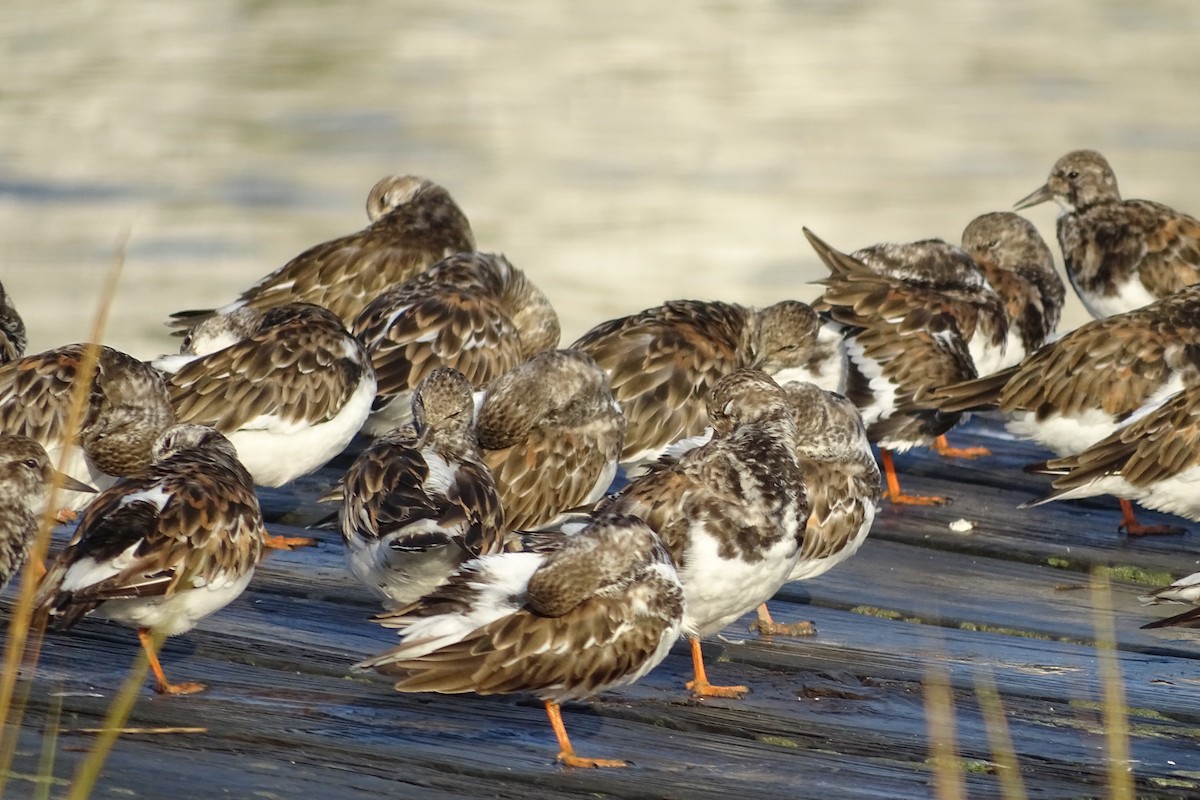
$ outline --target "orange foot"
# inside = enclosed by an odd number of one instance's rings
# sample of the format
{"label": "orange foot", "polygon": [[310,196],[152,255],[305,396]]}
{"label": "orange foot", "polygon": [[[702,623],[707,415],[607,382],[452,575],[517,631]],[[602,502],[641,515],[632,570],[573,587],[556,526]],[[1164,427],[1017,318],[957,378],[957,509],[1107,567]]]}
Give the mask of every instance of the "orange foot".
{"label": "orange foot", "polygon": [[939,437],[935,440],[934,447],[935,451],[940,455],[944,457],[954,458],[973,459],[991,455],[990,449],[980,446],[961,448],[952,447],[944,435]]}
{"label": "orange foot", "polygon": [[78,518],[78,513],[68,508],[59,508],[55,515],[56,522],[60,524],[67,524],[75,522]]}
{"label": "orange foot", "polygon": [[155,687],[155,691],[160,694],[171,695],[187,695],[199,693],[204,691],[208,688],[205,684],[197,682],[184,682],[179,684],[161,683],[157,683]]}
{"label": "orange foot", "polygon": [[740,699],[750,690],[745,686],[715,686],[705,681],[694,681],[688,681],[685,687],[690,690],[695,697],[700,698],[709,697],[733,699]]}
{"label": "orange foot", "polygon": [[311,537],[290,537],[279,535],[264,534],[264,545],[269,549],[288,550],[288,551],[303,547],[316,547],[318,543],[316,539]]}
{"label": "orange foot", "polygon": [[883,493],[882,497],[897,505],[912,505],[925,506],[942,505],[948,502],[947,498],[936,496],[928,496],[908,495],[901,492],[899,482],[896,473],[891,451],[881,447],[880,456],[887,488]]}
{"label": "orange foot", "polygon": [[1123,514],[1123,518],[1117,530],[1131,536],[1164,535],[1179,535],[1187,533],[1186,529],[1182,527],[1169,525],[1143,525],[1137,521],[1131,501],[1122,498],[1120,502]]}
{"label": "orange foot", "polygon": [[560,752],[557,756],[557,760],[568,766],[583,768],[624,768],[629,766],[627,761],[615,759],[600,759],[586,758],[578,756],[572,752]]}

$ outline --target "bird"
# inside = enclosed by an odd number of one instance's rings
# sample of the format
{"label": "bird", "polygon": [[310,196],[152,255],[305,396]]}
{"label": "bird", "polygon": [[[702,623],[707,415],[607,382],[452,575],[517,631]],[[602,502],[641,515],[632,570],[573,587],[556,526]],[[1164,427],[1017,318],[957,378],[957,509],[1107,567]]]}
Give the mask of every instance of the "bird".
{"label": "bird", "polygon": [[716,632],[770,598],[788,579],[801,553],[809,510],[807,494],[796,456],[796,426],[787,395],[769,376],[758,370],[740,369],[718,380],[707,396],[707,407],[714,432],[712,440],[673,459],[662,459],[612,497],[600,502],[596,513],[631,515],[644,520],[663,540],[684,586],[685,609],[683,628],[690,642],[695,679],[686,685],[695,696],[739,698],[748,690],[746,686],[720,686],[709,683],[700,648],[700,637]]}
{"label": "bird", "polygon": [[339,521],[350,571],[390,607],[401,607],[413,602],[445,582],[465,560],[501,551],[503,544],[503,510],[494,480],[479,451],[472,419],[474,406],[470,382],[453,368],[443,367],[433,370],[418,386],[413,399],[413,424],[380,437],[358,455],[343,478]]}
{"label": "bird", "polygon": [[[938,388],[922,396],[921,402],[948,412],[997,408],[1005,415],[1008,430],[1019,437],[1033,440],[1060,458],[1080,454],[1134,418],[1148,413],[1200,377],[1200,285],[1195,285],[1141,308],[1087,323],[1034,352],[1018,365],[975,380]],[[1122,530],[1136,534],[1144,532],[1127,500],[1122,500]]]}
{"label": "bird", "polygon": [[628,421],[621,461],[628,469],[655,460],[671,442],[702,433],[707,423],[705,399],[714,384],[724,375],[743,368],[755,367],[782,380],[810,380],[826,388],[839,389],[845,372],[840,334],[825,327],[812,309],[798,301],[783,301],[760,310],[717,301],[678,300],[598,324],[578,338],[569,348],[586,352],[608,373],[613,392]]}
{"label": "bird", "polygon": [[27,337],[24,323],[16,308],[8,291],[0,284],[0,364],[5,364],[17,360],[24,355],[27,344]]}
{"label": "bird", "polygon": [[349,329],[367,346],[377,377],[377,393],[364,433],[377,436],[408,423],[413,389],[433,369],[443,365],[456,368],[478,388],[539,352],[558,346],[560,334],[559,320],[547,297],[517,268],[501,255],[471,252],[452,255],[373,299],[353,322]]}
{"label": "bird", "polygon": [[[1183,577],[1169,585],[1158,588],[1140,597],[1139,601],[1146,605],[1154,605],[1170,603],[1178,603],[1200,606],[1200,571]],[[1192,608],[1182,613],[1141,625],[1141,629],[1154,629],[1166,627],[1182,627],[1193,628],[1200,625],[1200,608]]]}
{"label": "bird", "polygon": [[974,457],[988,453],[985,449],[957,450],[948,446],[943,436],[959,421],[961,415],[916,404],[916,394],[929,388],[958,383],[990,371],[1003,360],[1010,329],[1002,302],[968,254],[960,248],[937,239],[901,244],[879,244],[846,254],[836,250],[805,227],[804,234],[832,274],[820,282],[826,287],[816,308],[844,327],[848,364],[846,396],[860,409],[871,441],[879,446],[888,488],[885,495],[893,504],[943,504],[946,498],[903,494],[891,455],[919,445],[934,445],[942,455]]}
{"label": "bird", "polygon": [[377,385],[366,349],[330,310],[307,303],[292,303],[263,310],[251,335],[207,355],[181,357],[167,356],[153,363],[162,370],[177,420],[216,428],[231,440],[242,462],[260,486],[277,487],[319,468],[344,449],[368,416]]}
{"label": "bird", "polygon": [[99,494],[81,517],[77,529],[42,581],[35,602],[41,619],[53,618],[64,631],[89,614],[136,627],[156,680],[155,690],[161,694],[191,694],[207,688],[198,682],[169,683],[156,654],[162,638],[182,634],[238,597],[249,583],[264,546],[264,527],[251,477],[239,461],[232,443],[213,428],[183,423],[166,429],[154,443],[155,462],[134,476],[124,478]]}
{"label": "bird", "polygon": [[[1113,495],[1126,501],[1133,500],[1146,507],[1200,521],[1200,495],[1195,491],[1200,478],[1200,383],[1189,385],[1152,410],[1133,418],[1109,435],[1076,454],[1050,460],[1031,469],[1056,476],[1049,495],[1023,505],[1032,506],[1053,500]],[[1170,526],[1135,526],[1131,534],[1182,533],[1183,529]]]}
{"label": "bird", "polygon": [[1106,159],[1094,150],[1073,150],[1056,161],[1045,184],[1014,204],[1017,211],[1054,199],[1062,208],[1057,221],[1057,235],[1069,280],[1089,313],[1098,319],[1130,311],[1163,298],[1200,281],[1200,221],[1160,203],[1146,200],[1121,200],[1115,174]]}
{"label": "bird", "polygon": [[[882,495],[882,480],[859,410],[845,396],[824,390],[812,383],[790,382],[783,385],[797,429],[796,453],[810,511],[805,527],[800,555],[786,581],[813,580],[854,555],[865,541],[875,518]],[[774,622],[765,603],[758,607],[758,617],[751,628],[763,634],[807,635],[816,631],[811,621],[782,625]]]}
{"label": "bird", "polygon": [[1032,223],[1012,212],[992,212],[978,216],[969,223],[962,233],[961,246],[983,273],[988,282],[1002,299],[1009,323],[1009,335],[1006,348],[996,368],[1013,366],[1046,342],[1055,331],[1060,320],[1065,297],[1065,287],[1055,268],[1051,251]]}
{"label": "bird", "polygon": [[575,752],[563,723],[559,704],[633,683],[663,661],[679,636],[684,618],[684,591],[674,564],[659,538],[640,518],[602,513],[574,533],[556,538],[545,549],[488,555],[466,562],[447,584],[409,606],[376,619],[386,627],[399,629],[404,637],[400,646],[355,665],[398,679],[394,688],[402,692],[501,694],[528,692],[542,700],[559,744],[558,761],[573,767],[626,767],[624,760],[585,758]]}
{"label": "bird", "polygon": [[247,305],[262,310],[293,302],[308,302],[331,309],[348,327],[372,298],[453,253],[475,250],[474,237],[466,217],[445,187],[417,175],[393,175],[382,178],[371,189],[366,203],[370,224],[363,230],[310,247],[259,281],[233,301],[217,309],[196,310],[176,312],[168,324],[178,328],[190,328],[212,315],[225,315]]}
{"label": "bird", "polygon": [[75,491],[95,493],[95,489],[53,469],[47,453],[40,443],[26,436],[0,434],[0,589],[5,587],[26,561],[38,529],[39,508],[44,502],[53,482]]}
{"label": "bird", "polygon": [[[79,343],[33,354],[0,366],[0,433],[28,436],[46,448],[52,463],[60,464],[64,474],[101,490],[150,463],[155,437],[176,421],[162,377],[152,368],[132,356],[106,346]],[[94,498],[96,494],[67,490],[56,495],[61,520],[68,520]],[[78,393],[83,404],[77,430],[69,430],[72,403]],[[76,382],[85,370],[91,373],[85,387]]]}
{"label": "bird", "polygon": [[495,478],[504,508],[504,528],[524,530],[554,525],[563,513],[595,505],[616,477],[627,422],[609,387],[608,375],[583,351],[563,349],[541,352],[488,384],[477,413],[477,428],[485,462]]}

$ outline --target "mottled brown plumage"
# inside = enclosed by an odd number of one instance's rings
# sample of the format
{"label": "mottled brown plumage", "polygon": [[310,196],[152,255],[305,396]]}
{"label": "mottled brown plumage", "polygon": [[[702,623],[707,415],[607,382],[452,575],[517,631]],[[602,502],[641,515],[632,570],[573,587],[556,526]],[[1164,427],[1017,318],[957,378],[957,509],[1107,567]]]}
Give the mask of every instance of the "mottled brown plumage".
{"label": "mottled brown plumage", "polygon": [[1196,490],[1200,477],[1200,384],[1192,384],[1168,399],[1160,406],[1137,418],[1077,454],[1050,460],[1043,465],[1042,471],[1057,475],[1050,494],[1033,504],[1060,499],[1071,499],[1107,494],[1135,501],[1144,506],[1200,521],[1200,494]]}
{"label": "mottled brown plumage", "polygon": [[1121,200],[1114,172],[1103,156],[1094,150],[1077,150],[1064,155],[1055,164],[1046,183],[1016,204],[1018,210],[1053,199],[1064,208],[1057,221],[1057,233],[1068,277],[1088,311],[1098,319],[1136,309],[1200,281],[1200,221],[1157,202],[1142,200]]}
{"label": "mottled brown plumage", "polygon": [[704,402],[712,386],[725,374],[752,366],[784,380],[811,380],[829,389],[839,388],[844,372],[837,334],[823,328],[817,315],[803,303],[788,300],[760,310],[720,302],[674,301],[629,316],[604,322],[581,336],[570,348],[585,351],[609,374],[613,392],[629,422],[621,462],[631,464],[656,458],[671,442],[702,433],[708,421]]}
{"label": "mottled brown plumage", "polygon": [[476,249],[469,222],[445,188],[427,179],[411,175],[383,177],[371,190],[366,207],[371,222],[365,229],[309,248],[241,294],[237,300],[216,310],[177,312],[170,323],[178,327],[189,327],[214,314],[225,314],[245,305],[263,309],[295,302],[309,302],[331,309],[348,327],[372,298],[451,254]]}
{"label": "mottled brown plumage", "polygon": [[200,684],[169,685],[148,643],[152,637],[173,636],[190,630],[201,619],[228,604],[244,590],[262,553],[264,529],[251,478],[238,461],[232,444],[217,431],[198,425],[177,425],[162,433],[155,445],[156,462],[101,493],[83,515],[73,537],[51,567],[39,589],[37,604],[41,613],[54,616],[65,630],[89,613],[135,626],[152,660],[161,693],[188,693],[204,689]]}
{"label": "mottled brown plumage", "polygon": [[624,766],[624,762],[595,761],[576,756],[562,726],[557,703],[579,699],[636,681],[665,658],[682,627],[683,591],[671,561],[658,537],[640,519],[604,514],[573,535],[559,537],[549,552],[504,553],[470,561],[443,587],[406,608],[378,618],[383,625],[400,629],[405,640],[399,647],[358,664],[398,679],[396,690],[483,694],[531,692],[545,701],[560,744],[559,759],[574,766]]}
{"label": "mottled brown plumage", "polygon": [[922,400],[951,411],[998,407],[1008,418],[1008,428],[1019,435],[1031,438],[1061,456],[1074,455],[1108,435],[1133,414],[1156,405],[1170,395],[1200,378],[1200,287],[1192,287],[1143,308],[1088,323],[1035,352],[1016,367],[978,380],[938,389]]}
{"label": "mottled brown plumage", "polygon": [[473,402],[470,382],[452,368],[438,368],[421,382],[414,397],[414,426],[396,430],[376,440],[356,458],[344,477],[340,523],[350,571],[390,605],[407,605],[442,584],[466,559],[500,551],[503,537],[501,500],[493,479],[480,454],[472,424]]}
{"label": "mottled brown plumage", "polygon": [[178,420],[214,427],[230,438],[247,468],[261,486],[278,486],[318,468],[344,448],[366,419],[375,390],[374,374],[365,349],[330,311],[308,303],[294,303],[266,310],[251,336],[210,354],[186,359],[167,357],[155,363],[164,369],[174,369],[165,379]]}
{"label": "mottled brown plumage", "polygon": [[0,284],[0,364],[8,363],[16,360],[24,355],[27,342],[25,326],[21,317],[17,311],[10,294]]}
{"label": "mottled brown plumage", "polygon": [[999,368],[1015,365],[1027,354],[1040,347],[1055,330],[1060,318],[1065,295],[1065,288],[1054,266],[1052,254],[1036,229],[1029,221],[1011,212],[994,212],[981,215],[970,222],[962,233],[962,247],[982,271],[989,283],[1002,299],[1009,322],[1008,344]]}
{"label": "mottled brown plumage", "polygon": [[24,436],[0,434],[0,588],[4,587],[26,561],[38,527],[38,517],[52,481],[57,477],[62,486],[81,492],[95,492],[93,488],[55,471],[45,450],[37,441]]}
{"label": "mottled brown plumage", "polygon": [[484,459],[494,476],[503,502],[506,529],[532,529],[552,524],[562,512],[591,505],[601,498],[615,476],[627,423],[612,395],[607,375],[587,353],[569,349],[542,352],[489,384],[478,413],[477,427]]}
{"label": "mottled brown plumage", "polygon": [[[80,431],[67,431],[73,391],[88,344],[74,344],[26,357],[0,367],[0,432],[31,437],[44,446],[55,464],[63,448],[69,449],[63,471],[82,482],[105,489],[118,477],[130,474],[150,463],[154,438],[175,421],[167,391],[159,374],[135,358],[105,346],[98,346],[96,365],[87,391]],[[63,508],[78,510],[95,495],[64,491],[58,500]]]}
{"label": "mottled brown plumage", "polygon": [[453,366],[478,388],[537,353],[556,346],[560,335],[558,318],[545,295],[502,256],[482,253],[457,253],[374,299],[355,320],[350,329],[367,345],[378,380],[377,395],[365,431],[375,436],[407,423],[413,388],[438,366]]}
{"label": "mottled brown plumage", "polygon": [[[672,460],[664,459],[600,507],[606,513],[630,514],[644,520],[661,537],[679,572],[686,598],[684,625],[697,654],[699,636],[713,633],[768,599],[788,578],[800,554],[809,510],[805,488],[796,457],[796,427],[791,407],[783,390],[761,371],[739,370],[719,380],[706,398],[714,433],[713,440]],[[739,696],[746,688],[709,686],[701,661],[696,659],[694,689],[700,695]]]}

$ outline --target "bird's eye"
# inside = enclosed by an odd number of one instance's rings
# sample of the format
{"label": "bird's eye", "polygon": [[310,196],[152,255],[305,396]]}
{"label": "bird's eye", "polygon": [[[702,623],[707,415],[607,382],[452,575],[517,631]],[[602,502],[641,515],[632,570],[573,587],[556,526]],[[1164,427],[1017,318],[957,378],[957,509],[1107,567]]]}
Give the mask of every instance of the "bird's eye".
{"label": "bird's eye", "polygon": [[1067,173],[1067,178],[1073,180],[1079,178],[1079,172],[1076,170],[1072,170]]}

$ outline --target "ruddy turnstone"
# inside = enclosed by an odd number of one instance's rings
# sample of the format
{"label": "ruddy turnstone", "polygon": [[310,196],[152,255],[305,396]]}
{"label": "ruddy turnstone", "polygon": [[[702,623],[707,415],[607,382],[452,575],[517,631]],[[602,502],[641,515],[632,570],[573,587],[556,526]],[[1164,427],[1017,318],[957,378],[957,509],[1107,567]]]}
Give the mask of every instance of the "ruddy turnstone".
{"label": "ruddy turnstone", "polygon": [[[1146,413],[1133,419],[1108,436],[1075,455],[1051,460],[1033,469],[1060,476],[1053,481],[1053,490],[1049,495],[1026,505],[1035,505],[1052,500],[1081,498],[1107,494],[1157,510],[1180,515],[1193,520],[1200,520],[1200,494],[1195,490],[1200,479],[1200,384],[1192,384]],[[1160,533],[1182,533],[1183,529],[1167,526],[1137,527],[1129,532],[1135,534]]]}
{"label": "ruddy turnstone", "polygon": [[[1139,598],[1140,602],[1147,605],[1155,605],[1169,603],[1189,604],[1195,606],[1200,606],[1200,571],[1181,578],[1168,586],[1159,588]],[[1200,608],[1192,608],[1185,612],[1166,618],[1155,620],[1140,627],[1144,629],[1153,629],[1167,627],[1200,627]]]}
{"label": "ruddy turnstone", "polygon": [[0,434],[0,590],[4,587],[25,562],[38,528],[38,512],[53,481],[58,479],[63,487],[82,492],[95,492],[92,488],[53,469],[48,455],[40,443],[25,436]]}
{"label": "ruddy turnstone", "polygon": [[560,334],[558,317],[545,295],[519,270],[499,254],[465,253],[453,255],[374,299],[355,320],[350,329],[366,344],[378,380],[377,395],[363,432],[377,436],[409,422],[412,391],[422,379],[438,366],[453,366],[478,388],[539,352],[557,346]]}
{"label": "ruddy turnstone", "polygon": [[[167,392],[160,375],[144,363],[124,353],[105,346],[97,346],[91,380],[86,390],[76,387],[76,379],[84,365],[89,345],[74,344],[26,357],[0,367],[0,432],[27,436],[39,442],[47,450],[52,463],[62,463],[65,474],[101,490],[150,463],[152,445],[157,436],[175,421]],[[68,490],[60,493],[55,502],[66,512],[76,512],[93,499],[95,494]],[[75,391],[87,391],[78,432],[67,430]],[[67,452],[65,462],[60,461],[64,448]]]}
{"label": "ruddy turnstone", "polygon": [[1017,211],[1053,199],[1063,207],[1057,222],[1057,233],[1067,275],[1087,310],[1098,319],[1139,308],[1200,281],[1200,221],[1159,203],[1145,200],[1121,200],[1114,172],[1101,154],[1090,149],[1069,152],[1055,163],[1045,184],[1015,204]]}
{"label": "ruddy turnstone", "polygon": [[8,363],[23,357],[27,343],[25,326],[12,301],[11,295],[0,284],[0,364]]}
{"label": "ruddy turnstone", "polygon": [[420,383],[413,399],[413,425],[382,436],[356,458],[344,478],[340,524],[351,572],[393,607],[408,605],[440,585],[467,559],[500,551],[503,537],[501,501],[492,477],[480,455],[472,420],[474,405],[471,385],[459,372],[446,367],[435,369]]}
{"label": "ruddy turnstone", "polygon": [[[1200,377],[1200,286],[1193,286],[1142,308],[1090,322],[1034,352],[1018,366],[962,384],[942,387],[922,397],[922,401],[951,412],[997,407],[1006,417],[1006,426],[1015,435],[1035,441],[1061,457],[1077,455],[1114,432],[1133,417],[1147,413]],[[1135,534],[1140,530],[1128,501],[1123,501],[1124,519],[1122,527]]]}
{"label": "ruddy turnstone", "polygon": [[613,391],[629,423],[620,461],[628,466],[656,459],[671,442],[702,433],[707,423],[705,399],[714,384],[723,376],[741,368],[755,367],[782,381],[807,380],[829,389],[839,389],[844,378],[844,361],[839,334],[823,326],[818,316],[804,302],[786,301],[758,310],[721,302],[671,301],[661,306],[596,325],[569,347],[588,353],[609,375]]}
{"label": "ruddy turnstone", "polygon": [[154,362],[164,371],[171,402],[179,421],[212,426],[229,438],[257,485],[276,487],[319,468],[344,449],[366,420],[377,387],[367,351],[332,312],[308,303],[294,303],[265,310],[254,333],[231,345],[205,355],[184,359],[170,355]]}
{"label": "ruddy turnstone", "polygon": [[576,755],[563,724],[559,703],[585,698],[638,680],[665,659],[680,632],[684,616],[684,592],[674,565],[660,540],[641,520],[629,516],[602,515],[578,533],[557,539],[558,547],[550,552],[520,552],[491,555],[467,562],[444,586],[406,608],[376,619],[386,626],[402,630],[402,645],[357,665],[399,679],[394,688],[403,692],[498,694],[528,692],[542,699],[559,744],[558,760],[574,767],[624,767],[625,761],[587,758]]}
{"label": "ruddy turnstone", "polygon": [[[823,574],[855,554],[866,539],[878,508],[882,491],[881,477],[858,409],[846,398],[808,383],[790,382],[783,387],[791,406],[797,430],[797,455],[810,509],[799,559],[788,576],[788,582],[811,579]],[[752,627],[764,634],[806,635],[815,632],[811,622],[780,625],[772,621],[765,603],[759,607],[758,619]]]}
{"label": "ruddy turnstone", "polygon": [[827,287],[816,307],[847,328],[844,339],[849,361],[845,394],[861,411],[871,441],[879,445],[888,487],[885,497],[898,504],[940,504],[945,498],[905,495],[900,490],[891,452],[903,452],[915,446],[936,444],[941,454],[968,457],[985,454],[987,450],[955,450],[946,446],[943,436],[961,416],[917,405],[913,400],[918,391],[968,380],[1002,363],[1010,331],[1002,302],[966,251],[937,239],[904,244],[879,244],[847,255],[831,247],[807,229],[803,231],[832,275],[821,282]]}
{"label": "ruddy turnstone", "polygon": [[348,327],[371,299],[450,254],[476,249],[468,220],[445,188],[417,175],[383,177],[371,190],[366,204],[370,224],[361,231],[311,247],[242,293],[238,299],[215,310],[185,311],[172,314],[172,326],[189,328],[213,314],[228,314],[246,305],[264,309],[293,302],[308,302],[331,309]]}
{"label": "ruddy turnstone", "polygon": [[708,681],[701,654],[700,637],[715,632],[767,600],[787,581],[802,551],[808,508],[805,488],[796,456],[796,427],[791,406],[783,390],[763,372],[741,369],[719,379],[706,398],[714,433],[712,441],[681,455],[677,460],[664,459],[601,506],[601,513],[629,514],[643,519],[663,540],[680,574],[685,598],[683,629],[690,639],[695,679],[687,685],[698,696],[739,697],[748,690],[745,686],[712,686]]}
{"label": "ruddy turnstone", "polygon": [[166,430],[155,443],[155,462],[136,476],[123,479],[99,495],[83,514],[78,528],[47,574],[38,592],[38,611],[56,618],[65,630],[89,613],[136,627],[156,679],[156,692],[169,694],[188,694],[204,690],[203,683],[168,683],[156,654],[162,638],[190,631],[198,621],[231,603],[246,588],[264,547],[264,528],[252,482],[228,439],[209,427],[179,424]]}
{"label": "ruddy turnstone", "polygon": [[562,512],[592,505],[604,495],[616,474],[627,422],[613,396],[606,373],[585,352],[567,349],[542,352],[488,384],[477,416],[477,428],[484,459],[496,480],[504,508],[505,529],[534,529],[553,524]]}
{"label": "ruddy turnstone", "polygon": [[1011,212],[994,212],[981,215],[970,222],[962,234],[962,247],[982,271],[988,282],[1002,299],[1009,322],[1009,339],[998,369],[1017,364],[1029,353],[1041,346],[1055,330],[1060,318],[1065,296],[1065,288],[1055,268],[1051,251],[1031,222]]}

